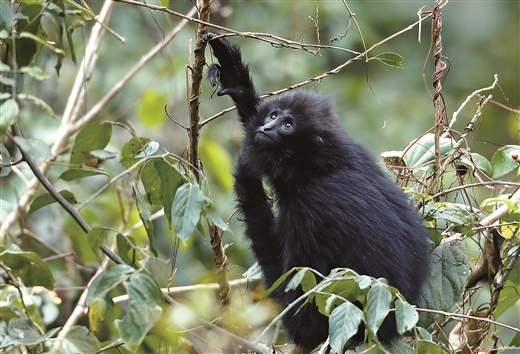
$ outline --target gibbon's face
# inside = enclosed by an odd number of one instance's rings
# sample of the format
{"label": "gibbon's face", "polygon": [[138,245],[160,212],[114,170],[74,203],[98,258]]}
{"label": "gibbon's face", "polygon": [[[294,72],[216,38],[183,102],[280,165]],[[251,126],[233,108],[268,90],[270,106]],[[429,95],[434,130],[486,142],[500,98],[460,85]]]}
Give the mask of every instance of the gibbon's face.
{"label": "gibbon's face", "polygon": [[268,146],[274,146],[284,142],[282,141],[295,133],[296,126],[296,120],[291,113],[289,109],[273,108],[267,115],[262,124],[256,131],[255,138],[255,142]]}

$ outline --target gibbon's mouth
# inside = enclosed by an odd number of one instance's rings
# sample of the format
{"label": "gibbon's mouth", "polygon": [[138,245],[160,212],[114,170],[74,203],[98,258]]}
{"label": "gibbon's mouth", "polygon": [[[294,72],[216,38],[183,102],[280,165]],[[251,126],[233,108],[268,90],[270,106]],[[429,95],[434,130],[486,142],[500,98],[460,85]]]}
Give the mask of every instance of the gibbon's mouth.
{"label": "gibbon's mouth", "polygon": [[258,142],[275,142],[266,132],[262,131],[257,131],[256,135],[255,136],[255,141]]}

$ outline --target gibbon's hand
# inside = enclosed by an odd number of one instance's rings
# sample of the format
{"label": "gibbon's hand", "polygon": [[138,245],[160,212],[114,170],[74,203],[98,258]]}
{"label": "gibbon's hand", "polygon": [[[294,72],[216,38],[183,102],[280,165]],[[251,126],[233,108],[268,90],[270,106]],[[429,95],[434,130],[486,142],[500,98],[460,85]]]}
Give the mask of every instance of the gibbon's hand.
{"label": "gibbon's hand", "polygon": [[238,109],[240,117],[243,122],[256,113],[256,108],[261,101],[255,89],[249,74],[248,67],[242,62],[242,58],[239,47],[222,38],[213,39],[218,35],[213,33],[207,33],[201,38],[209,43],[213,54],[219,62],[219,64],[210,64],[208,72],[208,78],[210,83],[213,87],[219,85],[220,89],[216,92],[218,96],[229,95],[235,103]]}

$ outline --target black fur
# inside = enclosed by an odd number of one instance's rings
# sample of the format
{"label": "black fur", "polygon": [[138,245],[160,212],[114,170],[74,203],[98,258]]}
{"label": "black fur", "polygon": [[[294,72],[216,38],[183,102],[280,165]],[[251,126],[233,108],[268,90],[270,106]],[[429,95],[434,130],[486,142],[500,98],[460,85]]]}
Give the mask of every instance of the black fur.
{"label": "black fur", "polygon": [[[266,100],[261,100],[253,85],[247,66],[243,64],[239,48],[224,39],[209,34],[205,37],[220,65],[212,64],[209,76],[212,84],[219,80],[220,88],[218,95],[229,95],[235,102],[245,133],[242,150],[235,169],[235,189],[239,207],[245,219],[246,232],[264,275],[266,286],[270,286],[284,273],[297,266],[311,267],[324,274],[337,267],[349,267],[361,274],[386,278],[392,286],[396,286],[411,304],[416,303],[423,283],[428,273],[427,233],[404,193],[387,178],[366,149],[350,137],[341,127],[328,99],[318,94],[307,91],[296,91]],[[328,337],[328,320],[312,304],[304,306],[295,316],[296,308],[284,317],[283,321],[288,334],[296,344],[311,350]],[[387,319],[377,333],[383,343],[389,344],[398,338],[394,319]],[[286,292],[281,287],[270,296],[285,306],[302,294],[296,291]],[[272,211],[262,183],[264,176],[273,189],[277,213]]]}

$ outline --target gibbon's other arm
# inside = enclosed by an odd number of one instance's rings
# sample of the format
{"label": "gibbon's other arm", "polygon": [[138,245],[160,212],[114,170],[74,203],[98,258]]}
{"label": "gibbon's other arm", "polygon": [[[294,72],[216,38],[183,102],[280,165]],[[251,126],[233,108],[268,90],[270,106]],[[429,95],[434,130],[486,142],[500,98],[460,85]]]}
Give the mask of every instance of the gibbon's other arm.
{"label": "gibbon's other arm", "polygon": [[251,246],[263,271],[268,286],[282,275],[281,257],[282,247],[280,240],[274,237],[273,228],[275,220],[268,198],[264,190],[262,181],[263,171],[259,170],[259,164],[256,158],[254,150],[249,140],[253,139],[257,128],[265,124],[257,119],[257,108],[262,101],[259,96],[252,82],[247,65],[243,63],[241,53],[238,47],[222,38],[213,39],[217,34],[209,33],[203,36],[204,40],[208,41],[214,55],[218,60],[220,64],[211,64],[208,73],[208,78],[212,86],[219,85],[218,96],[229,95],[237,107],[240,119],[246,133],[243,148],[236,163],[234,175],[235,181],[234,187],[237,198],[237,204],[244,218],[247,238],[251,241]]}
{"label": "gibbon's other arm", "polygon": [[246,123],[250,119],[255,116],[257,107],[261,100],[252,82],[247,65],[243,64],[241,54],[239,48],[225,39],[219,38],[211,40],[218,35],[212,33],[208,33],[203,36],[203,40],[208,41],[213,54],[218,60],[220,64],[211,64],[208,73],[208,78],[212,86],[220,85],[220,89],[216,92],[218,96],[229,95],[233,100],[237,108],[242,123]]}

